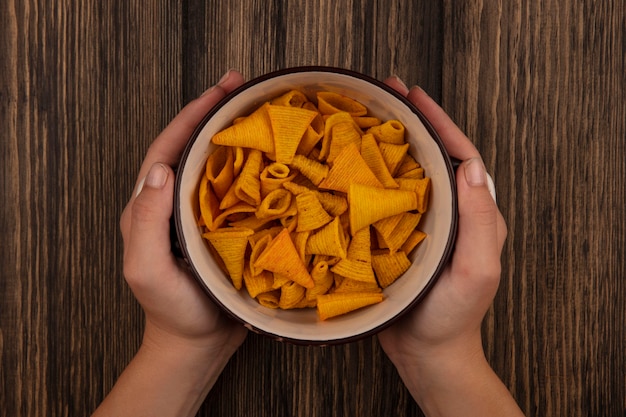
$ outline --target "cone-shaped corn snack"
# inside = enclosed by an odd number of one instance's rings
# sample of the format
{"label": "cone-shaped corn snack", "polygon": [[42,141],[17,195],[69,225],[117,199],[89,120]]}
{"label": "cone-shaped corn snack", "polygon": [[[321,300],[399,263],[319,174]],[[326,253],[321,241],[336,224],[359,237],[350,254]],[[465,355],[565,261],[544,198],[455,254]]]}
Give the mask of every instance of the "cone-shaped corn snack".
{"label": "cone-shaped corn snack", "polygon": [[361,133],[360,129],[356,124],[350,114],[345,112],[339,112],[329,116],[325,118],[324,133],[322,140],[322,144],[319,157],[320,160],[325,160],[328,156],[332,140],[332,130],[335,125],[342,123],[352,123],[359,133]]}
{"label": "cone-shaped corn snack", "polygon": [[248,237],[253,234],[253,230],[241,228],[223,228],[212,232],[203,233],[202,237],[208,240],[219,255],[224,263],[227,270],[234,285],[237,290],[241,289],[243,280],[244,256],[248,243]]}
{"label": "cone-shaped corn snack", "polygon": [[420,164],[414,159],[412,155],[406,153],[398,165],[395,173],[393,174],[396,176],[401,176],[405,173],[411,171],[415,169],[420,168]]}
{"label": "cone-shaped corn snack", "polygon": [[246,266],[244,270],[243,277],[246,288],[249,294],[252,298],[256,298],[259,294],[267,292],[272,291],[273,277],[271,272],[263,270],[260,274],[256,275],[252,275],[250,268]]}
{"label": "cone-shaped corn snack", "polygon": [[249,213],[253,213],[257,210],[256,207],[250,205],[244,202],[238,202],[238,203],[227,209],[223,211],[220,215],[216,217],[213,223],[209,228],[209,230],[216,230],[223,226],[224,222],[232,216],[236,214]]}
{"label": "cone-shaped corn snack", "polygon": [[279,308],[286,309],[294,308],[305,296],[306,289],[292,280],[281,287],[281,295],[279,301]]}
{"label": "cone-shaped corn snack", "polygon": [[420,221],[421,217],[421,213],[416,213],[406,212],[401,215],[401,220],[396,226],[391,234],[385,238],[385,242],[390,251],[393,252],[400,250],[401,247],[415,229]]}
{"label": "cone-shaped corn snack", "polygon": [[311,235],[307,242],[305,254],[319,254],[342,258],[346,257],[347,244],[342,226],[339,217],[335,217],[335,219],[322,228]]}
{"label": "cone-shaped corn snack", "polygon": [[396,227],[401,220],[404,213],[401,213],[393,216],[386,217],[373,223],[373,228],[377,231],[378,235],[379,247],[383,248],[387,248],[386,240],[390,238]]}
{"label": "cone-shaped corn snack", "polygon": [[239,122],[219,132],[213,136],[212,142],[218,145],[236,146],[244,148],[249,148],[256,149],[262,152],[273,154],[275,150],[271,123],[268,111],[270,104],[266,103],[250,115]]}
{"label": "cone-shaped corn snack", "polygon": [[266,248],[266,249],[259,257],[255,263],[255,267],[262,268],[277,273],[285,275],[306,288],[312,288],[314,285],[313,281],[309,274],[292,241],[288,230],[285,229],[275,237]]}
{"label": "cone-shaped corn snack", "polygon": [[324,261],[322,261],[315,264],[314,265],[311,271],[311,276],[315,284],[313,288],[307,289],[306,294],[307,299],[311,301],[316,300],[318,296],[327,293],[332,286],[334,282],[333,273],[330,271],[328,263]]}
{"label": "cone-shaped corn snack", "polygon": [[333,220],[333,218],[324,210],[315,193],[311,191],[309,192],[303,193],[296,195],[296,200],[298,216],[297,232],[314,230],[320,228]]}
{"label": "cone-shaped corn snack", "polygon": [[402,174],[397,176],[397,178],[416,179],[424,179],[425,177],[425,171],[424,169],[420,167],[421,168],[416,168],[405,172]]}
{"label": "cone-shaped corn snack", "polygon": [[218,199],[221,200],[224,196],[234,181],[234,156],[231,147],[220,146],[208,157],[206,164],[206,175],[213,188]]}
{"label": "cone-shaped corn snack", "polygon": [[348,202],[346,198],[340,195],[333,194],[326,192],[316,192],[315,193],[323,207],[330,215],[334,217],[339,216],[346,212],[348,208]]}
{"label": "cone-shaped corn snack", "polygon": [[269,106],[268,111],[272,129],[275,149],[276,162],[289,164],[296,152],[297,147],[307,128],[318,114],[309,110],[294,107],[276,106]]}
{"label": "cone-shaped corn snack", "polygon": [[396,145],[383,142],[378,142],[379,149],[384,160],[390,173],[394,177],[396,177],[396,173],[403,160],[404,160],[406,155],[408,155],[409,144]]}
{"label": "cone-shaped corn snack", "polygon": [[409,254],[413,251],[413,249],[427,237],[427,234],[422,231],[418,230],[414,230],[401,247],[401,249],[404,253]]}
{"label": "cone-shaped corn snack", "polygon": [[348,277],[344,277],[341,281],[335,288],[333,292],[336,293],[379,293],[383,291],[379,286],[375,278],[373,282],[368,280],[367,282],[353,279]]}
{"label": "cone-shaped corn snack", "polygon": [[351,236],[354,236],[356,232],[363,228],[368,226],[381,219],[408,211],[417,209],[417,196],[415,192],[407,190],[389,189],[383,189],[354,183],[350,185],[348,194]]}
{"label": "cone-shaped corn snack", "polygon": [[304,104],[308,102],[308,98],[303,93],[298,90],[291,90],[286,93],[282,95],[271,100],[270,104],[274,105],[278,105],[290,107],[296,107],[298,108],[303,107]]}
{"label": "cone-shaped corn snack", "polygon": [[353,122],[342,122],[334,125],[331,132],[332,138],[330,145],[329,152],[326,159],[330,164],[334,160],[344,147],[350,144],[354,144],[359,152],[361,147],[361,133]]}
{"label": "cone-shaped corn snack", "polygon": [[221,212],[219,208],[219,202],[214,193],[206,175],[202,175],[199,190],[199,202],[201,218],[208,229],[212,231],[214,222]]}
{"label": "cone-shaped corn snack", "polygon": [[379,284],[382,288],[386,288],[399,278],[402,274],[408,270],[411,264],[405,253],[401,251],[394,252],[396,253],[373,254],[372,259],[372,264]]}
{"label": "cone-shaped corn snack", "polygon": [[309,179],[310,179],[313,184],[318,185],[325,179],[328,174],[329,170],[328,165],[323,164],[315,160],[307,158],[306,156],[300,155],[295,155],[292,160],[290,165],[301,173]]}
{"label": "cone-shaped corn snack", "polygon": [[290,282],[293,282],[289,276],[278,273],[273,273],[273,282],[272,287],[275,289],[279,289],[286,284]]}
{"label": "cone-shaped corn snack", "polygon": [[418,203],[416,209],[421,213],[425,213],[428,207],[430,195],[431,185],[431,181],[430,177],[426,177],[422,179],[403,179],[399,178],[397,181],[400,186],[400,189],[411,190],[415,192],[417,196]]}
{"label": "cone-shaped corn snack", "polygon": [[280,290],[275,290],[263,293],[257,295],[257,300],[259,304],[265,307],[273,309],[277,309],[279,305]]}
{"label": "cone-shaped corn snack", "polygon": [[363,129],[367,129],[381,124],[382,122],[381,120],[375,117],[369,116],[354,116],[353,119],[359,128]]}
{"label": "cone-shaped corn snack", "polygon": [[[298,146],[296,153],[301,155],[308,156],[317,144],[322,138],[324,134],[325,125],[322,116],[318,113],[306,130]],[[317,108],[309,102],[302,108],[304,108],[317,112]]]}
{"label": "cone-shaped corn snack", "polygon": [[340,315],[371,305],[381,302],[383,299],[383,293],[333,293],[331,294],[321,295],[317,297],[317,306],[319,318],[323,320]]}
{"label": "cone-shaped corn snack", "polygon": [[336,191],[347,192],[349,187],[352,183],[368,185],[374,187],[384,188],[383,186],[370,169],[365,162],[354,144],[350,144],[342,149],[341,153],[337,156],[333,163],[328,175],[319,185],[320,188],[336,190]]}
{"label": "cone-shaped corn snack", "polygon": [[358,231],[350,242],[347,253],[347,257],[339,262],[331,268],[332,272],[354,280],[374,284],[375,286],[376,282],[371,263],[371,249],[370,230],[368,226]]}
{"label": "cone-shaped corn snack", "polygon": [[262,155],[260,151],[252,149],[249,153],[242,170],[235,183],[235,195],[241,200],[253,205],[259,205],[261,201],[260,184],[260,174],[263,168]]}
{"label": "cone-shaped corn snack", "polygon": [[367,133],[373,134],[378,141],[400,145],[405,143],[405,127],[400,121],[396,120],[390,120],[380,124],[382,125],[375,126],[367,130]]}
{"label": "cone-shaped corn snack", "polygon": [[252,242],[251,235],[248,240],[252,247],[249,258],[248,267],[252,276],[258,275],[264,270],[255,266],[255,262],[267,247],[273,238],[271,234],[265,234],[262,238],[258,239],[253,245]]}
{"label": "cone-shaped corn snack", "polygon": [[275,162],[268,165],[264,168],[260,175],[261,198],[265,198],[271,191],[281,188],[283,183],[293,180],[296,176],[297,172],[291,170],[287,165]]}
{"label": "cone-shaped corn snack", "polygon": [[291,205],[292,199],[292,194],[287,190],[283,188],[279,188],[269,193],[262,201],[258,207],[255,214],[258,219],[265,219],[271,217],[282,217],[287,211]]}
{"label": "cone-shaped corn snack", "polygon": [[365,134],[362,139],[361,146],[361,155],[368,166],[384,186],[386,188],[398,188],[399,186],[391,175],[375,139],[373,135],[369,134]]}
{"label": "cone-shaped corn snack", "polygon": [[320,113],[330,115],[339,112],[346,112],[353,116],[363,116],[367,114],[367,108],[356,100],[340,94],[332,92],[327,92],[323,91],[317,93],[318,107]]}

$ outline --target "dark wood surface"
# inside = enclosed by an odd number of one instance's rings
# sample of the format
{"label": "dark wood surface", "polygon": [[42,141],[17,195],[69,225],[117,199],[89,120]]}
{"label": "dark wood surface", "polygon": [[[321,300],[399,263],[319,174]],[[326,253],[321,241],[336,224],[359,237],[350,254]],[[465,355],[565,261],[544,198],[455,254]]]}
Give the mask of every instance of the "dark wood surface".
{"label": "dark wood surface", "polygon": [[[509,237],[504,250],[502,284],[483,327],[488,358],[528,416],[626,416],[626,260],[624,208],[626,202],[625,5],[622,0],[571,0],[470,2],[411,0],[391,1],[238,1],[71,1],[4,0],[0,4],[0,144],[1,187],[0,232],[3,240],[0,261],[0,408],[2,416],[87,416],[103,398],[139,346],[143,317],[122,276],[122,244],[117,221],[133,186],[138,166],[150,141],[186,103],[216,81],[228,68],[238,68],[247,79],[283,67],[312,64],[343,66],[381,79],[396,73],[410,85],[419,84],[444,107],[475,142],[496,179],[499,204],[509,226]],[[343,346],[323,348],[290,346],[251,334],[230,362],[200,411],[201,416],[417,416],[422,415],[374,338]]]}

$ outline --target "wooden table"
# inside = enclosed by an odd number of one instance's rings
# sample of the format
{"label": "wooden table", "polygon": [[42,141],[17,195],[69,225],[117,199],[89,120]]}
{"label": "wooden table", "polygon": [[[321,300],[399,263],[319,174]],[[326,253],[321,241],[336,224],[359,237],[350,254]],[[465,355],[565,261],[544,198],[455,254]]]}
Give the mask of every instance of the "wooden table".
{"label": "wooden table", "polygon": [[[59,1],[53,6],[30,0],[4,0],[0,6],[0,156],[2,195],[0,230],[3,240],[0,262],[0,408],[2,416],[87,416],[101,401],[140,344],[143,315],[122,277],[122,244],[117,223],[147,146],[182,106],[220,78],[230,68],[239,68],[247,79],[284,67],[317,64],[350,68],[381,79],[396,73],[409,85],[420,84],[474,140],[496,181],[499,205],[509,225],[500,290],[484,323],[485,347],[490,361],[528,416],[625,416],[626,224],[624,217],[626,178],[625,36],[626,8],[622,0],[571,0],[470,2],[392,1],[158,1]],[[353,416],[422,415],[374,338],[339,347],[296,347],[251,334],[224,371],[199,413],[204,416]]]}

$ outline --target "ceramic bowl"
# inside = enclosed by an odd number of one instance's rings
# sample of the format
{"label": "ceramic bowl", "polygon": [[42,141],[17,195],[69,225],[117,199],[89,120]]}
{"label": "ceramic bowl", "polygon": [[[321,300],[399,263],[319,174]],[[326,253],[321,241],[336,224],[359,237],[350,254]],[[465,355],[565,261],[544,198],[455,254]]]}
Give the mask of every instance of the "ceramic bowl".
{"label": "ceramic bowl", "polygon": [[[178,244],[184,258],[207,295],[228,314],[251,330],[280,340],[300,344],[324,345],[350,342],[372,335],[390,325],[420,302],[435,283],[449,259],[454,244],[458,218],[455,179],[453,166],[438,135],[418,109],[404,97],[383,83],[366,75],[343,69],[324,67],[297,67],[273,72],[251,80],[227,96],[206,115],[190,139],[178,167],[175,189],[175,204],[174,217]],[[263,307],[250,297],[245,289],[237,292],[210,252],[197,224],[198,213],[197,200],[198,183],[205,167],[205,162],[215,146],[210,142],[213,135],[231,124],[236,117],[247,115],[263,103],[292,89],[301,90],[313,100],[317,91],[332,91],[351,97],[364,104],[371,114],[383,120],[398,119],[405,125],[411,154],[418,160],[432,180],[432,190],[428,212],[422,218],[419,228],[429,235],[412,254],[412,266],[402,277],[384,290],[384,302],[321,322],[315,309],[282,310]]]}

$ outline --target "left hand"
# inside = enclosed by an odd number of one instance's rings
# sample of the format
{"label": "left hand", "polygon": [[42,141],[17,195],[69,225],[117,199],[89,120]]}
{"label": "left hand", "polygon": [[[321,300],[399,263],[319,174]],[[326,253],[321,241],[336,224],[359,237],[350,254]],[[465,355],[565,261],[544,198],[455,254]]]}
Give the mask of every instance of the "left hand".
{"label": "left hand", "polygon": [[229,356],[243,343],[248,330],[224,316],[202,291],[187,269],[171,252],[170,234],[170,219],[173,209],[174,173],[171,167],[177,164],[189,137],[206,113],[220,100],[243,83],[242,75],[235,71],[229,71],[218,84],[190,103],[179,113],[150,146],[139,172],[136,190],[122,213],[120,225],[124,243],[124,277],[146,314],[146,326],[143,343],[171,349],[177,346],[199,348],[213,351],[217,350]]}

